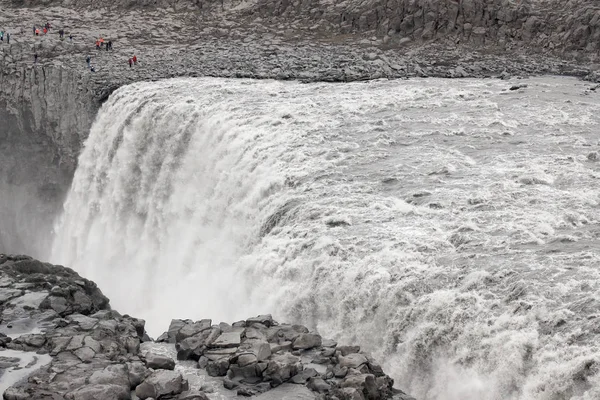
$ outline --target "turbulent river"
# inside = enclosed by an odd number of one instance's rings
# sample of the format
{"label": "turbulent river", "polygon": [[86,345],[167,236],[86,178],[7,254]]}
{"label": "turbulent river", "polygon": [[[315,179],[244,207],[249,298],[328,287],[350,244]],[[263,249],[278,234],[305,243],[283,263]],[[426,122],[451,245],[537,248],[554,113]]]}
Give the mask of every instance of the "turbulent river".
{"label": "turbulent river", "polygon": [[[436,79],[339,84],[207,79],[182,79],[130,85],[117,90],[102,107],[87,140],[62,217],[57,221],[52,260],[72,267],[99,284],[117,310],[144,318],[152,336],[165,331],[171,318],[210,318],[229,321],[259,313],[272,313],[277,319],[302,323],[342,342],[358,343],[381,359],[399,386],[421,400],[600,399],[600,162],[594,162],[594,152],[600,151],[600,100],[589,84],[566,78],[540,78],[516,81]],[[518,90],[507,90],[514,84],[528,85]]]}

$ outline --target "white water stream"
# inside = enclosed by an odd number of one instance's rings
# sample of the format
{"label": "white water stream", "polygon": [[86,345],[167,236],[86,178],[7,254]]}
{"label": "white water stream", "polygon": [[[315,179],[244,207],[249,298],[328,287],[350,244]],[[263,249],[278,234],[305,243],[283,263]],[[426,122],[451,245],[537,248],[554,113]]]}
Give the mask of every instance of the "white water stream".
{"label": "white water stream", "polygon": [[[61,218],[51,260],[74,268],[97,283],[119,311],[145,318],[152,336],[165,331],[171,318],[210,318],[228,321],[270,311],[278,319],[307,324],[329,337],[360,344],[385,361],[398,386],[421,400],[590,400],[600,398],[600,256],[599,163],[588,160],[588,154],[600,150],[600,94],[586,90],[592,85],[566,78],[540,78],[517,82],[437,79],[340,84],[308,84],[248,80],[186,79],[136,84],[118,89],[102,107],[89,135]],[[527,89],[507,90],[514,83],[528,83]]]}

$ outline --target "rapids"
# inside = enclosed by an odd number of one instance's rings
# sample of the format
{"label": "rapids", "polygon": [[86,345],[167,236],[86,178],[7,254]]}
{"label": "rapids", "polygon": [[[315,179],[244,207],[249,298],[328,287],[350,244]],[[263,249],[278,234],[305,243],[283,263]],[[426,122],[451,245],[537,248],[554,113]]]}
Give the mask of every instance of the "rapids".
{"label": "rapids", "polygon": [[[567,78],[539,78],[517,81],[423,79],[340,84],[211,79],[206,78],[139,83],[118,89],[101,108],[85,145],[64,210],[55,227],[55,240],[50,260],[72,267],[99,285],[116,309],[146,319],[149,332],[156,336],[166,329],[171,318],[210,318],[227,321],[269,311],[276,319],[303,323],[343,342],[359,343],[383,360],[399,387],[421,400],[590,400],[600,398],[600,290],[599,164],[593,159],[600,146],[600,100],[589,84]],[[507,88],[516,83],[528,86],[512,91]]]}

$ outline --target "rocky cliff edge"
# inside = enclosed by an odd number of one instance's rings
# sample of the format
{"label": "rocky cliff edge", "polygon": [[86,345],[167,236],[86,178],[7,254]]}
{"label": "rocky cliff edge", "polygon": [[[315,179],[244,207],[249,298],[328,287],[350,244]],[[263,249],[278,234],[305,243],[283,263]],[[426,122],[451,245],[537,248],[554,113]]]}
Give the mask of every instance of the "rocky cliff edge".
{"label": "rocky cliff edge", "polygon": [[[361,351],[359,346],[341,346],[300,325],[279,324],[268,314],[229,324],[213,324],[211,320],[173,320],[168,329],[156,342],[147,336],[144,329],[145,322],[110,309],[108,300],[95,285],[70,269],[41,262],[26,256],[15,256],[0,254],[0,389],[5,400],[45,399],[88,400],[162,399],[203,400],[225,396],[232,399],[253,396],[263,400],[281,398],[347,400],[411,399],[393,386],[393,381],[370,355]],[[176,355],[176,359],[164,354],[164,348]]]}

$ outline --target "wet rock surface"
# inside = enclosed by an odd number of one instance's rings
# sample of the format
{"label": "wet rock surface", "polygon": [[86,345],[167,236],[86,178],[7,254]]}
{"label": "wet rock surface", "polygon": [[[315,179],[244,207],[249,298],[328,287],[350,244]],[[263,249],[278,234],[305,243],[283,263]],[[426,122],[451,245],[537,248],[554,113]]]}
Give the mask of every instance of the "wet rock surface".
{"label": "wet rock surface", "polygon": [[[107,299],[94,283],[81,277],[71,269],[37,261],[28,256],[1,255],[0,260],[0,378],[10,376],[19,378],[3,387],[5,400],[38,399],[97,400],[154,399],[206,400],[212,393],[190,385],[172,357],[140,349],[141,342],[149,341],[144,329],[144,321],[111,310]],[[256,396],[260,399],[290,398],[305,399],[408,399],[405,394],[393,387],[393,381],[369,355],[360,351],[359,346],[340,346],[299,325],[279,324],[269,314],[232,323],[213,324],[210,320],[173,320],[167,332],[157,340],[175,347],[178,359],[187,362],[193,361],[196,368],[217,380],[236,397]],[[302,386],[303,390],[289,389]]]}
{"label": "wet rock surface", "polygon": [[316,399],[398,399],[410,397],[393,387],[393,381],[369,354],[362,352],[359,346],[338,346],[334,341],[328,340],[300,325],[279,324],[268,315],[232,323],[207,326],[190,337],[179,332],[191,332],[200,323],[189,320],[173,320],[167,333],[161,336],[163,341],[168,342],[168,337],[174,337],[178,359],[198,361],[198,368],[205,369],[208,375],[221,379],[225,388],[236,392],[238,396],[256,396],[285,384],[302,385],[312,392]]}

